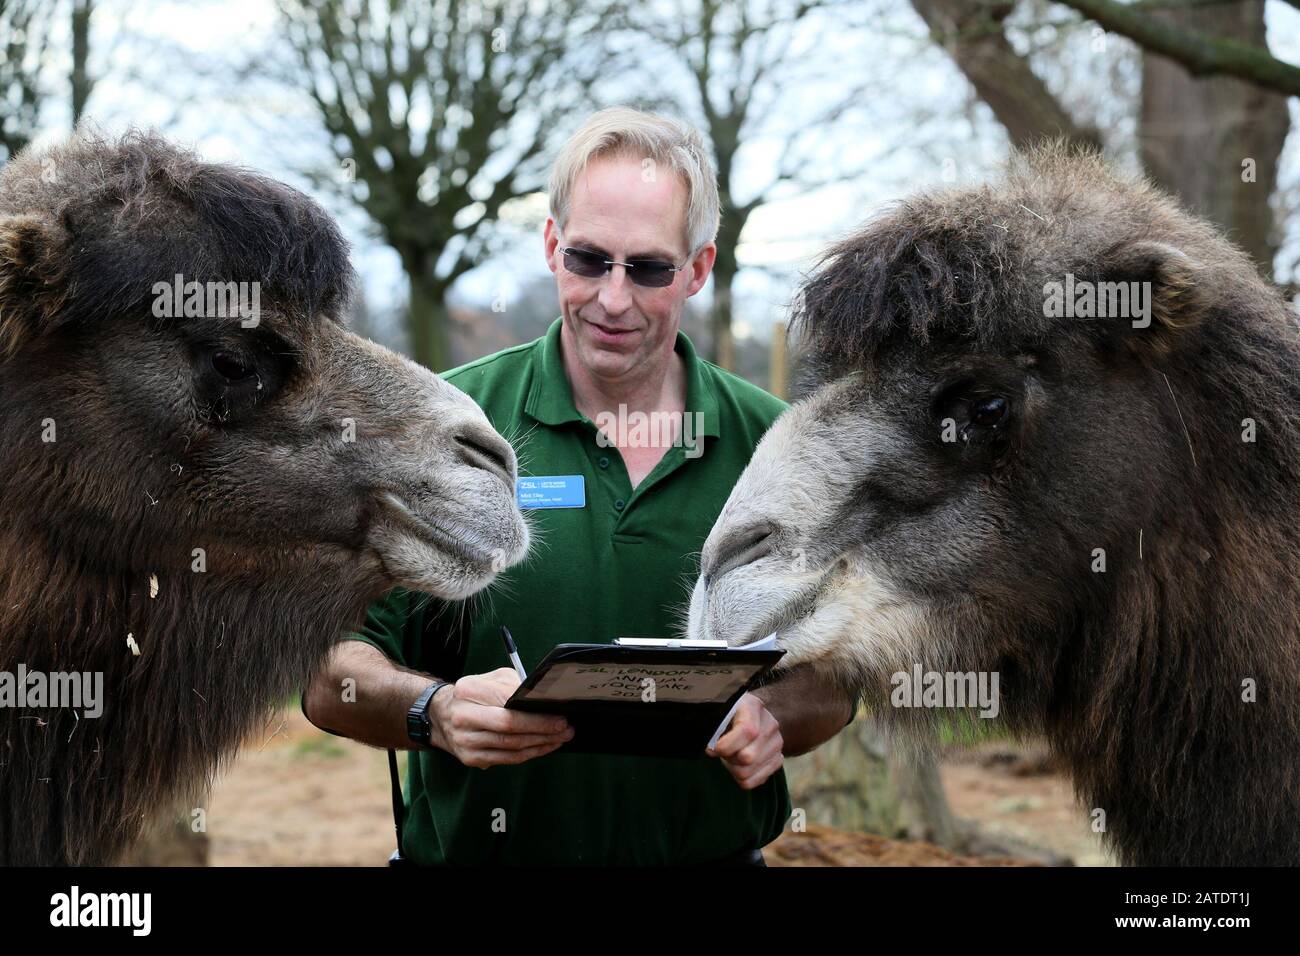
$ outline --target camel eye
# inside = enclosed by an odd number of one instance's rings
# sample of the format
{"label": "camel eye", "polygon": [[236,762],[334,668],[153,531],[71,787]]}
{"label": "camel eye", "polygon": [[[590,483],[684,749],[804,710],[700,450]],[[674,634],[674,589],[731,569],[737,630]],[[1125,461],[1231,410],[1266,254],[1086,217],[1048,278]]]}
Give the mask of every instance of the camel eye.
{"label": "camel eye", "polygon": [[255,369],[252,364],[228,352],[218,351],[211,356],[211,363],[214,370],[225,379],[234,382],[244,381],[252,377],[255,373]]}
{"label": "camel eye", "polygon": [[199,345],[195,359],[197,376],[194,389],[202,417],[210,421],[222,423],[238,422],[277,393],[284,379],[284,365],[273,355],[237,345],[223,344]]}
{"label": "camel eye", "polygon": [[972,404],[970,412],[971,423],[980,427],[994,427],[1003,421],[1007,414],[1008,406],[1006,399],[1000,396],[995,396],[979,400]]}

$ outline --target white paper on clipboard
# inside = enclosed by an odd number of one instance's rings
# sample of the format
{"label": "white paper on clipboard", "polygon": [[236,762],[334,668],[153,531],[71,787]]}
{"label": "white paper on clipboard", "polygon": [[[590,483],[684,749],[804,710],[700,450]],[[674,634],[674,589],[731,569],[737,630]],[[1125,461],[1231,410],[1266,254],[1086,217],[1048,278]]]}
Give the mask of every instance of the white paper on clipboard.
{"label": "white paper on clipboard", "polygon": [[[728,728],[744,696],[743,693],[732,706],[706,745],[706,750],[710,750],[715,747],[718,741]],[[776,650],[777,633],[773,632],[766,637],[744,645],[736,646],[734,650],[759,651]]]}

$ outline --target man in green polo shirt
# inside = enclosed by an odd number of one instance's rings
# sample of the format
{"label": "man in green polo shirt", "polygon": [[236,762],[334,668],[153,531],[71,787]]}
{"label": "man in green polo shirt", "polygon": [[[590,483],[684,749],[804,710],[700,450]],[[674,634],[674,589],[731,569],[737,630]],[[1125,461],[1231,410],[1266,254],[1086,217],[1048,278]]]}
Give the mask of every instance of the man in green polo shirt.
{"label": "man in green polo shirt", "polygon": [[779,399],[700,359],[679,326],[685,301],[704,285],[714,260],[718,213],[716,181],[697,131],[660,117],[620,108],[597,112],[560,152],[553,173],[544,251],[556,279],[562,313],[544,337],[457,368],[443,376],[481,404],[493,426],[516,443],[520,476],[563,476],[569,506],[531,510],[534,544],[527,561],[504,572],[488,592],[456,607],[398,589],[371,608],[364,628],[338,647],[303,699],[314,723],[374,745],[411,749],[403,855],[418,864],[555,863],[668,864],[761,862],[760,848],[779,835],[791,810],[781,766],[784,755],[806,752],[837,732],[852,717],[853,699],[809,670],[795,670],[745,696],[714,751],[694,760],[555,753],[574,733],[563,718],[507,710],[502,706],[520,682],[501,646],[500,626],[508,626],[529,671],[557,644],[678,635],[704,540],[762,434],[785,407]]}

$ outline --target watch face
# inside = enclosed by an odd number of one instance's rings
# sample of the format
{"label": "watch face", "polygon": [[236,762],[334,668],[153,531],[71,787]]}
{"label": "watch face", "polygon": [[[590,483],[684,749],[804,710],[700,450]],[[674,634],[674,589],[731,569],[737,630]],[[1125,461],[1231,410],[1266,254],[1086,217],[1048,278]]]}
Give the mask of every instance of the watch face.
{"label": "watch face", "polygon": [[407,722],[407,726],[408,736],[414,741],[421,743],[428,743],[430,726],[428,719],[422,716],[408,715]]}
{"label": "watch face", "polygon": [[417,718],[412,718],[408,725],[408,734],[415,740],[422,742],[426,739],[428,726]]}
{"label": "watch face", "polygon": [[423,692],[408,712],[407,717],[407,725],[408,737],[416,742],[427,745],[430,740],[431,721],[428,715],[428,706],[434,692],[440,685],[435,683]]}

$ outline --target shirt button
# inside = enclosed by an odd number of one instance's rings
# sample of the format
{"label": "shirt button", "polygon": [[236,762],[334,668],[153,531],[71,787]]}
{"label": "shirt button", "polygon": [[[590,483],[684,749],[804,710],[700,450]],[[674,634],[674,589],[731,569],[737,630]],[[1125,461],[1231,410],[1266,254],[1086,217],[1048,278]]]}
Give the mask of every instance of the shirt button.
{"label": "shirt button", "polygon": [[599,458],[597,463],[599,468],[603,469],[607,469],[609,466],[609,458],[604,456]]}
{"label": "shirt button", "polygon": [[625,507],[625,503],[623,499],[619,499],[614,502],[614,506],[616,511],[621,511]]}

